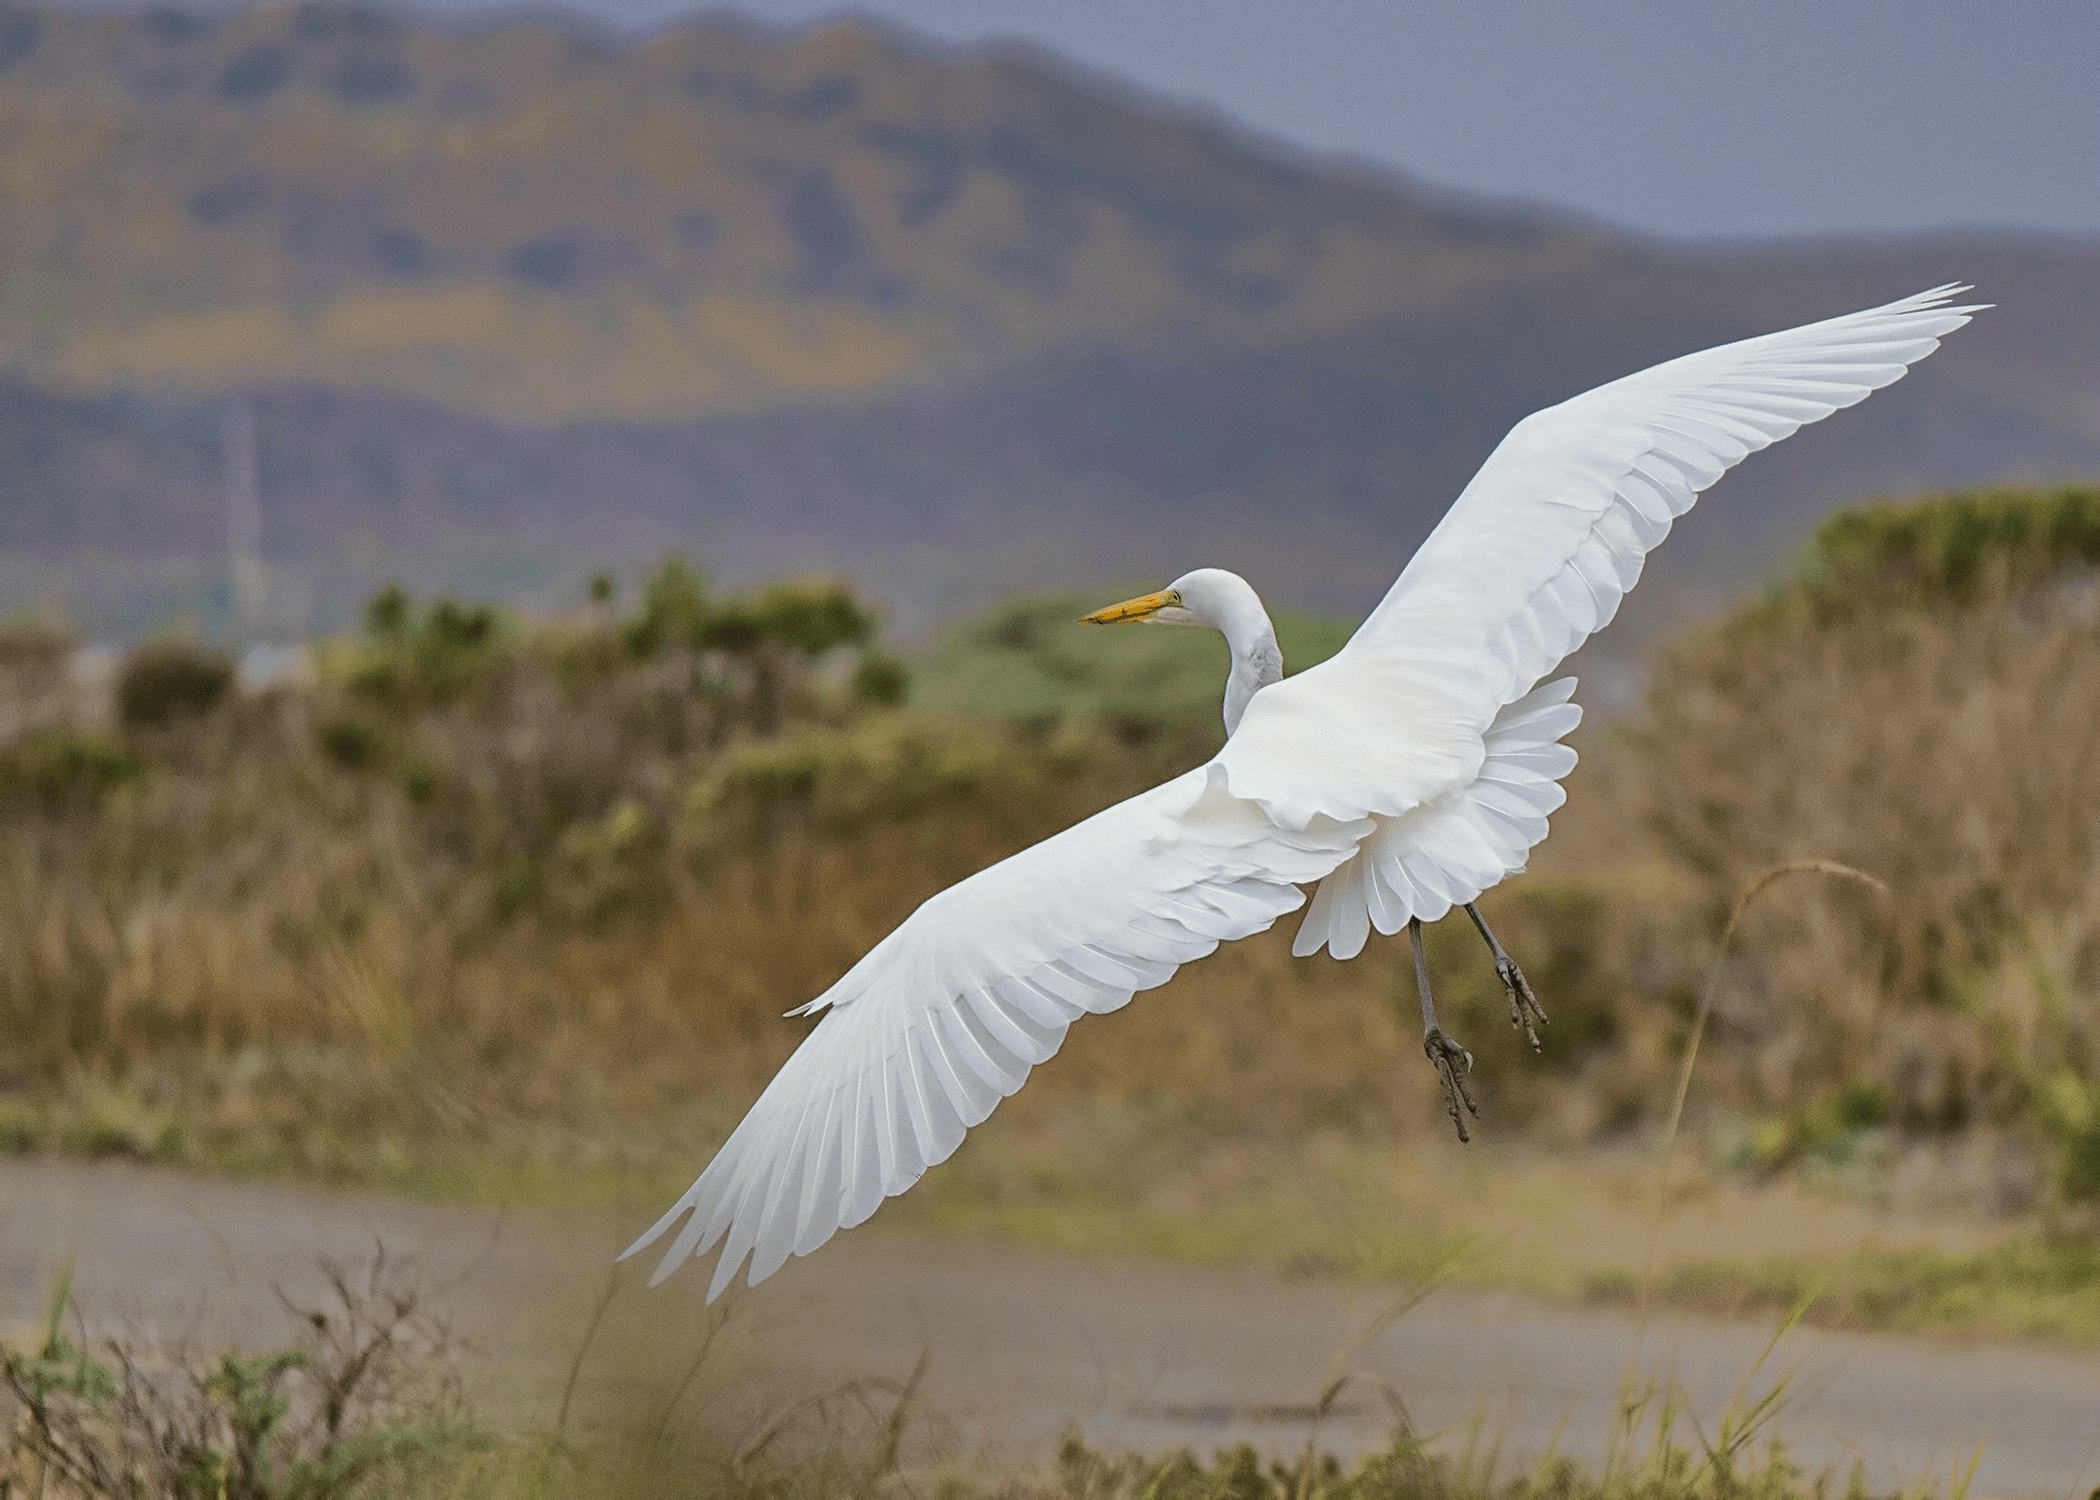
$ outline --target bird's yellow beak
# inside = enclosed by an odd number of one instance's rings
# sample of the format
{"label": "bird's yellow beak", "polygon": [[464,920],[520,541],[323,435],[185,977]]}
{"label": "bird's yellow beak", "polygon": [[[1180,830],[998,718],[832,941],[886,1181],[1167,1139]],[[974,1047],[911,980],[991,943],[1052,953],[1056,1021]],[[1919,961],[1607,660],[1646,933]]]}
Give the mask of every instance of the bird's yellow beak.
{"label": "bird's yellow beak", "polygon": [[1168,589],[1142,595],[1110,605],[1081,617],[1078,623],[1105,625],[1141,621],[1157,614],[1161,609],[1180,605],[1180,598],[1176,590]]}

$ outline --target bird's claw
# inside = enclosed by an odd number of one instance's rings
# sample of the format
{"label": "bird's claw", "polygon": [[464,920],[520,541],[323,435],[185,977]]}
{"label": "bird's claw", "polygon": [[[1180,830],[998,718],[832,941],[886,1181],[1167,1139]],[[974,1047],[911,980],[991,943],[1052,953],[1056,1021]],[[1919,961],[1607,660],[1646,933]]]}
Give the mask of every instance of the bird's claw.
{"label": "bird's claw", "polygon": [[1466,1075],[1470,1073],[1473,1061],[1471,1053],[1432,1025],[1424,1034],[1424,1051],[1436,1071],[1446,1107],[1461,1143],[1468,1143],[1470,1138],[1465,1121],[1466,1114],[1478,1117],[1477,1106],[1465,1082]]}
{"label": "bird's claw", "polygon": [[1521,1030],[1534,1053],[1542,1051],[1542,1046],[1534,1026],[1545,1026],[1551,1023],[1537,1000],[1525,976],[1514,960],[1504,957],[1495,962],[1496,973],[1507,991],[1512,1027]]}

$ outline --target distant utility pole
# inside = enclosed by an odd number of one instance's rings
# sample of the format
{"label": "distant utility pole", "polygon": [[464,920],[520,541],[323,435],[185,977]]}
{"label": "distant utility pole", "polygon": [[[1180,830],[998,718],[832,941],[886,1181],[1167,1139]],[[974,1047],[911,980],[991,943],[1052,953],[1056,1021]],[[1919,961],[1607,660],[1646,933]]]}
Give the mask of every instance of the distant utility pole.
{"label": "distant utility pole", "polygon": [[223,455],[228,559],[238,626],[246,630],[261,623],[267,595],[267,573],[262,551],[262,512],[259,483],[258,418],[254,397],[240,397],[227,410],[223,436]]}

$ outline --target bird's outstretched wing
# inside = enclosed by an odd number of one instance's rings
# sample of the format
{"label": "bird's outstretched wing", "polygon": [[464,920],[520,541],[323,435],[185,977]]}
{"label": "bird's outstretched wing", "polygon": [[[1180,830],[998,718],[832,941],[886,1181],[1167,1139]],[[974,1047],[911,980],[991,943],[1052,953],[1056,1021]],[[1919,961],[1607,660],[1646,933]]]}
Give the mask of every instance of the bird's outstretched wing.
{"label": "bird's outstretched wing", "polygon": [[1894,382],[1981,307],[1949,305],[1967,286],[1952,283],[1891,304],[1690,354],[1609,383],[1522,419],[1496,448],[1337,659],[1400,659],[1429,667],[1482,728],[1610,619],[1639,576],[1645,557],[1705,490],[1742,459]]}
{"label": "bird's outstretched wing", "polygon": [[[1574,765],[1574,752],[1555,742],[1577,721],[1566,683],[1532,690],[1571,652],[1610,620],[1651,552],[1704,490],[1743,458],[1895,381],[1981,308],[1950,304],[1967,287],[1949,284],[1884,306],[1687,355],[1596,388],[1520,421],[1483,465],[1371,615],[1334,658],[1259,695],[1221,759],[1233,789],[1290,818],[1313,810],[1336,817],[1376,814],[1378,828],[1348,865],[1323,884],[1293,950],[1354,956],[1371,926],[1393,933],[1411,916],[1432,920],[1520,869],[1562,796],[1555,782]],[[1334,773],[1311,798],[1271,750],[1282,724],[1317,724],[1336,702],[1358,706],[1320,737],[1328,763],[1371,768],[1406,744],[1481,745],[1476,778],[1425,798],[1380,801],[1381,776]]]}
{"label": "bird's outstretched wing", "polygon": [[932,897],[803,1012],[825,1013],[693,1186],[622,1257],[643,1249],[690,1213],[655,1272],[656,1281],[725,1238],[708,1296],[719,1295],[748,1255],[752,1283],[870,1215],[884,1198],[905,1191],[1059,1047],[1069,1025],[1084,1013],[1112,1011],[1224,942],[1262,931],[1305,899],[1298,886],[1318,879],[1344,860],[1369,825],[1321,820],[1298,830],[1280,829],[1255,806],[1229,796],[1199,769],[1106,810]]}

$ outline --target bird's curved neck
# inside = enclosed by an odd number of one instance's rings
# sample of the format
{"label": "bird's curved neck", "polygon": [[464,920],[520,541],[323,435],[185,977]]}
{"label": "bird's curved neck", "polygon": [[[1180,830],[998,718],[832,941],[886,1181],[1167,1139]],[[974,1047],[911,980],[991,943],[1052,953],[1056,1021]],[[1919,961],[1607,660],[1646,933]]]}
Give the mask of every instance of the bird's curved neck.
{"label": "bird's curved neck", "polygon": [[1255,693],[1283,678],[1283,659],[1272,624],[1265,610],[1256,602],[1247,610],[1236,610],[1218,626],[1226,640],[1230,654],[1230,668],[1224,695],[1223,718],[1227,736],[1233,735]]}

